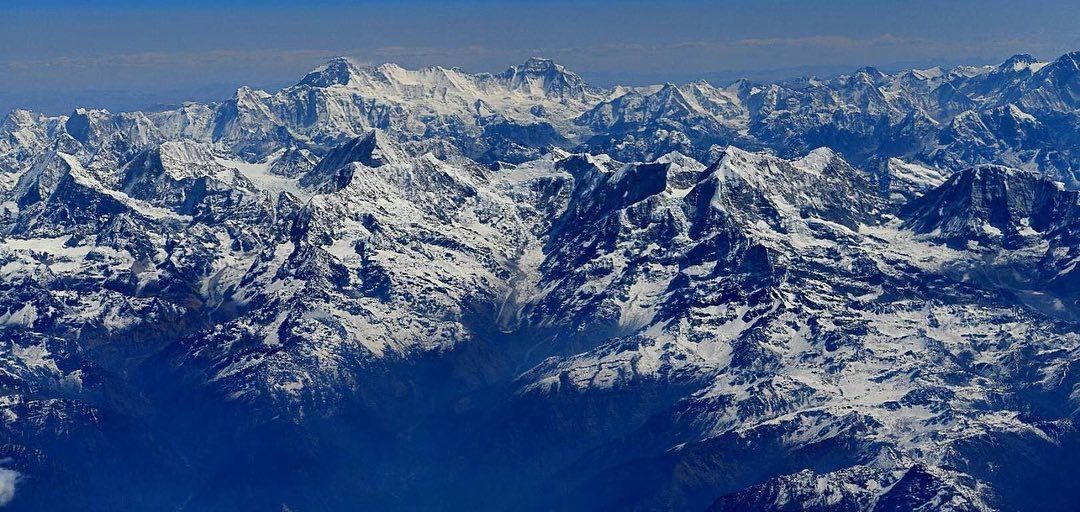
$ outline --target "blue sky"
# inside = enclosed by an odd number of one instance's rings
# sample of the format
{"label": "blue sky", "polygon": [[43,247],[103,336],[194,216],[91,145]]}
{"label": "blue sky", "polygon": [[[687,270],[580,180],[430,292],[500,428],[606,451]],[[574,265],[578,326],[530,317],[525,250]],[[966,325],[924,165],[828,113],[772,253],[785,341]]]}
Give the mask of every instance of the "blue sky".
{"label": "blue sky", "polygon": [[19,106],[61,112],[77,105],[134,108],[189,99],[212,99],[226,96],[237,86],[247,84],[271,89],[296,81],[303,73],[330,57],[344,54],[363,62],[393,61],[409,67],[427,65],[458,66],[471,71],[499,71],[532,55],[552,57],[598,84],[676,82],[704,78],[720,82],[740,77],[767,79],[838,72],[872,64],[889,70],[912,66],[995,63],[1018,51],[1049,59],[1080,46],[1080,31],[1074,30],[1080,7],[1074,0],[1019,3],[996,0],[936,2],[746,0],[651,2],[623,1],[441,1],[269,1],[0,0],[0,111]]}

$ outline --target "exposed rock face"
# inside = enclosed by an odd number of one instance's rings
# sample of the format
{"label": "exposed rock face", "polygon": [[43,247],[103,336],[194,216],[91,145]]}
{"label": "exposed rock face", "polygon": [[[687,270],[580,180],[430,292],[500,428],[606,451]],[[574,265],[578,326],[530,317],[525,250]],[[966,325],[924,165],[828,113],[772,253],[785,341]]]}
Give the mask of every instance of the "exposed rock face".
{"label": "exposed rock face", "polygon": [[1078,497],[1070,482],[1080,447],[1075,422],[1080,309],[1080,195],[1072,188],[1076,60],[1071,54],[1045,64],[1022,54],[995,68],[911,71],[890,76],[870,68],[830,80],[780,84],[684,85],[598,91],[551,60],[534,59],[496,75],[440,68],[365,67],[337,58],[275,94],[243,88],[229,101],[147,114],[80,110],[59,119],[13,111],[0,126],[0,465],[19,474],[13,508],[63,511],[89,502],[102,509],[369,509],[914,510],[1068,509]]}

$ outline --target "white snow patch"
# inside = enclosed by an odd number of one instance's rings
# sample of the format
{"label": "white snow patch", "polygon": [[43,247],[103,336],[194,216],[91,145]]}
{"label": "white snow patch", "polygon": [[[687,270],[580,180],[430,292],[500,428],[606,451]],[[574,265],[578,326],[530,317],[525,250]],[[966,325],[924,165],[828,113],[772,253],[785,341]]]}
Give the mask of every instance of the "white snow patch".
{"label": "white snow patch", "polygon": [[6,468],[0,468],[0,507],[5,506],[14,499],[17,484],[21,479],[20,473],[14,470]]}
{"label": "white snow patch", "polygon": [[230,159],[217,157],[216,162],[228,168],[234,169],[260,189],[276,193],[285,192],[305,201],[312,195],[299,186],[298,180],[292,179],[274,174],[268,171],[274,162],[274,158],[258,163],[251,163],[238,159]]}

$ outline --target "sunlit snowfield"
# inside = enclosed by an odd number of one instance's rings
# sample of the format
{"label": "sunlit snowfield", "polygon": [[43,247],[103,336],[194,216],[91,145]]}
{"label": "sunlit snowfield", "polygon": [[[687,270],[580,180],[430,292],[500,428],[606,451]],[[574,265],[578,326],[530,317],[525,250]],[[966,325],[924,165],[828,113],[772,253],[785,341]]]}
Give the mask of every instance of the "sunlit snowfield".
{"label": "sunlit snowfield", "polygon": [[1080,52],[1044,60],[1022,53],[990,66],[941,66],[886,72],[872,67],[800,80],[696,80],[679,84],[599,86],[547,58],[530,58],[499,73],[330,59],[280,90],[241,87],[222,101],[192,101],[127,112],[82,107],[61,115],[14,109],[0,124],[0,505],[12,510],[1070,510],[1079,497],[1072,484],[1080,448],[1075,422],[1080,302]]}

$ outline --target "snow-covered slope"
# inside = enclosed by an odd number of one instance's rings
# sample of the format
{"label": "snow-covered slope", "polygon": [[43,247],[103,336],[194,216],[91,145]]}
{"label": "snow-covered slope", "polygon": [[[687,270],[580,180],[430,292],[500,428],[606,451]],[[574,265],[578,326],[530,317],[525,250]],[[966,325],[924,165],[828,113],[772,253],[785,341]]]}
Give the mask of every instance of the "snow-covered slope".
{"label": "snow-covered slope", "polygon": [[[856,510],[898,498],[888,490],[913,472],[924,472],[920,485],[941,488],[932,495],[906,495],[899,501],[964,510],[992,509],[994,485],[1010,485],[982,468],[962,476],[954,469],[986,454],[971,446],[972,439],[994,439],[1052,450],[1072,407],[1067,400],[1034,416],[1027,415],[1033,396],[1066,396],[1074,385],[1068,373],[1080,335],[1014,297],[1023,287],[976,278],[974,273],[994,271],[986,251],[950,248],[920,217],[924,207],[912,205],[907,222],[893,219],[867,179],[828,151],[790,162],[731,148],[683,194],[660,186],[609,216],[595,215],[579,236],[547,255],[573,267],[542,266],[559,283],[541,287],[540,303],[558,305],[550,319],[573,319],[552,341],[579,340],[579,333],[605,333],[606,340],[590,340],[591,350],[549,359],[520,377],[522,402],[573,403],[582,396],[662,396],[662,390],[684,389],[647,421],[598,449],[605,465],[582,470],[589,476],[559,506],[584,502],[583,508],[605,508],[628,498],[649,508],[695,508],[728,491],[715,506],[720,510],[813,506],[818,500]],[[643,465],[676,466],[682,471],[656,473],[624,495],[595,496],[587,490],[637,475]],[[924,208],[950,217],[944,225],[969,225],[964,219],[985,211],[980,204],[956,200],[943,213],[939,205]],[[1016,170],[1005,179],[1022,210],[1026,185],[1057,190],[1054,185]],[[1060,222],[1076,214],[1034,205],[1034,209]],[[832,485],[857,494],[824,498],[818,485]],[[669,450],[664,453],[640,449],[657,438],[668,439]],[[752,460],[761,451],[804,463]],[[803,467],[827,475],[806,485]],[[1070,295],[1043,287],[1034,288],[1065,302]],[[1075,194],[1049,201],[1076,207]],[[584,409],[577,423],[602,421]],[[948,194],[951,181],[926,197]],[[740,492],[757,478],[767,482]]]}
{"label": "snow-covered slope", "polygon": [[[410,71],[394,64],[366,66],[338,57],[310,72],[296,84],[273,93],[241,87],[233,97],[214,105],[190,103],[166,111],[117,114],[86,109],[53,119],[18,110],[9,115],[1,130],[8,168],[16,164],[13,155],[36,151],[50,140],[67,135],[68,153],[77,154],[76,145],[122,145],[103,154],[119,160],[157,141],[183,139],[219,144],[248,161],[262,161],[280,149],[301,148],[320,155],[334,146],[377,128],[399,142],[439,137],[482,163],[530,161],[556,147],[605,153],[624,160],[652,160],[674,150],[707,161],[728,144],[750,149],[768,148],[788,158],[826,145],[860,167],[884,166],[890,157],[951,171],[982,163],[1003,164],[1048,174],[1071,185],[1077,183],[1076,52],[1046,62],[1019,54],[996,66],[911,70],[889,74],[870,67],[829,79],[810,78],[774,83],[753,83],[743,79],[721,87],[700,81],[679,86],[619,87],[605,90],[588,86],[578,75],[547,59],[532,58],[501,73],[470,73],[454,68],[431,67]],[[83,163],[93,169],[89,153]]]}
{"label": "snow-covered slope", "polygon": [[915,70],[890,75],[868,67],[834,79],[715,87],[706,83],[598,90],[552,61],[533,58],[498,75],[331,61],[276,94],[242,87],[229,101],[142,114],[83,109],[54,118],[16,110],[0,126],[0,466],[16,475],[14,508],[64,511],[88,502],[100,509],[367,509],[910,510],[1068,509],[1079,497],[1070,482],[1080,448],[1075,422],[1080,310],[1080,199],[1074,188],[1076,122],[1074,54],[1046,63],[1021,54],[997,67]]}

